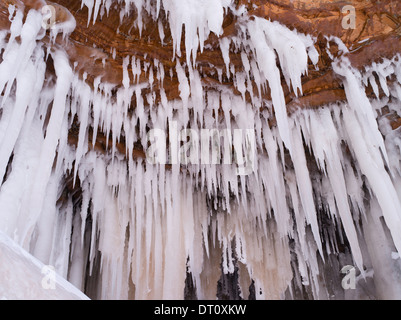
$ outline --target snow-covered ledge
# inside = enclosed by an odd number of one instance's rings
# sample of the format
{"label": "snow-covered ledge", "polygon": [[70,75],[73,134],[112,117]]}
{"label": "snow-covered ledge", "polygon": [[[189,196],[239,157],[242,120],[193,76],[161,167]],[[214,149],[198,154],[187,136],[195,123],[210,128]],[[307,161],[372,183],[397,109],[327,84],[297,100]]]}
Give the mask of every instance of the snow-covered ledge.
{"label": "snow-covered ledge", "polygon": [[68,300],[83,299],[87,301],[88,297],[70,283],[60,276],[55,273],[51,267],[45,265],[26,251],[7,236],[0,231],[0,299],[9,299],[44,300],[53,299]]}

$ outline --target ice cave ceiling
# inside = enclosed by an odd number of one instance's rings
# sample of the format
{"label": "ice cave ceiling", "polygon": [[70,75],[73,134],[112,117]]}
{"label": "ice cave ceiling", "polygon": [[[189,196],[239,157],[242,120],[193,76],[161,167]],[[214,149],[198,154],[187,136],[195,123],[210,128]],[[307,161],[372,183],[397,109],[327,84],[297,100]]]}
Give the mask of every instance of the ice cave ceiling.
{"label": "ice cave ceiling", "polygon": [[[366,298],[401,297],[401,265],[398,253],[401,249],[400,103],[401,99],[401,1],[263,0],[57,0],[0,0],[0,174],[4,177],[0,189],[0,229],[40,261],[55,266],[56,271],[91,298],[151,299],[160,298],[255,298],[264,299],[293,298]],[[166,131],[170,139],[176,129],[246,130],[246,142],[230,141],[219,160],[256,150],[251,173],[239,176],[237,167],[202,163],[177,151],[189,138],[180,136],[175,150],[170,142],[170,160],[182,155],[183,162],[154,165],[147,161],[147,133],[155,128]],[[346,264],[357,266],[362,289],[350,294],[341,287],[340,269]],[[355,8],[355,28],[344,28],[344,6]],[[46,5],[54,9],[53,24],[47,28]]]}

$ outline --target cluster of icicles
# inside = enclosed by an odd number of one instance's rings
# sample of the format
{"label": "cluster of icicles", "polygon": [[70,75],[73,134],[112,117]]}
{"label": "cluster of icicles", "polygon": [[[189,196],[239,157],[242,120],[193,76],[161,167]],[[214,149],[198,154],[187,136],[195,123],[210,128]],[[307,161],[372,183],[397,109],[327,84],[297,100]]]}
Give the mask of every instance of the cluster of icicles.
{"label": "cluster of icicles", "polygon": [[[363,75],[351,68],[345,59],[333,61],[333,69],[342,78],[347,97],[346,103],[325,106],[315,110],[303,109],[288,117],[277,62],[277,56],[287,84],[302,94],[301,75],[306,72],[309,58],[316,65],[318,58],[312,38],[290,30],[280,24],[257,18],[249,19],[245,10],[233,10],[238,17],[242,30],[239,35],[221,39],[220,46],[227,69],[215,71],[231,78],[241,95],[234,95],[222,87],[206,90],[202,85],[196,63],[196,54],[211,31],[220,36],[223,14],[231,4],[226,1],[175,1],[127,1],[127,7],[133,3],[137,14],[140,28],[140,10],[155,11],[154,18],[157,24],[157,11],[163,7],[169,14],[172,33],[177,45],[177,56],[183,24],[188,61],[185,65],[178,62],[175,71],[180,83],[180,99],[171,102],[164,98],[157,105],[152,94],[143,97],[142,91],[157,81],[162,82],[168,71],[156,60],[156,71],[143,65],[134,56],[124,59],[124,82],[115,93],[114,86],[95,79],[92,89],[76,75],[67,56],[60,48],[47,52],[40,39],[44,34],[41,12],[31,10],[24,21],[21,13],[10,10],[11,28],[0,35],[1,61],[0,67],[1,109],[0,132],[0,175],[4,177],[0,192],[0,228],[44,263],[55,266],[58,273],[95,299],[183,299],[187,276],[191,277],[197,299],[216,299],[218,279],[224,274],[237,274],[240,298],[249,298],[251,283],[254,297],[258,299],[300,298],[304,293],[313,298],[352,297],[401,297],[400,275],[401,223],[400,136],[378,112],[385,106],[396,112],[401,112],[401,63],[399,57],[368,68]],[[173,120],[178,129],[252,129],[255,133],[255,159],[252,173],[238,176],[236,164],[160,165],[132,157],[135,141],[145,141],[148,128],[171,130]],[[101,130],[112,137],[111,151],[105,154],[90,150],[88,144],[89,127]],[[72,173],[80,184],[83,200],[74,204],[70,194],[67,203],[58,203],[64,184],[64,177]],[[352,264],[358,269],[357,290],[345,292],[341,287],[341,267]],[[107,11],[112,1],[84,1],[95,21],[99,12]],[[388,98],[369,101],[364,90],[368,82],[379,93],[376,77]],[[67,144],[68,132],[76,115],[80,123],[78,146]],[[244,72],[236,72],[230,65],[229,50],[240,50]],[[52,55],[56,76],[54,81],[45,78],[46,54]],[[122,135],[125,139],[127,155],[118,154],[115,146]],[[149,83],[137,84],[136,79],[141,72],[148,72]],[[263,101],[261,93],[269,86],[273,101]],[[392,75],[399,83],[388,87],[386,78]],[[274,109],[277,126],[268,126]],[[254,95],[251,80],[258,85],[259,95]],[[222,120],[215,117],[220,107],[225,112]],[[133,100],[135,104],[133,115],[127,112]],[[252,102],[246,102],[245,94],[250,94]],[[249,146],[243,143],[244,153]]]}

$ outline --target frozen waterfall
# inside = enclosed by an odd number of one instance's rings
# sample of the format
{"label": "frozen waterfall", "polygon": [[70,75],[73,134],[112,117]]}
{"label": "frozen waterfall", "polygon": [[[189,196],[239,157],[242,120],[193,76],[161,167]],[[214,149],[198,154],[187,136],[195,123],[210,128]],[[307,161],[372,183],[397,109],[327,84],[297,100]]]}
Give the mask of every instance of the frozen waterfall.
{"label": "frozen waterfall", "polygon": [[[44,264],[53,266],[58,273],[91,298],[98,299],[184,299],[189,291],[198,299],[217,299],[219,284],[231,277],[238,287],[238,298],[274,299],[401,298],[401,170],[400,129],[392,130],[389,119],[382,112],[384,107],[401,115],[401,56],[365,67],[364,73],[354,69],[345,56],[333,58],[333,71],[343,83],[347,100],[313,109],[300,108],[291,114],[287,112],[281,75],[296,95],[302,95],[301,76],[307,72],[309,63],[317,64],[318,54],[314,46],[316,39],[271,21],[250,16],[246,10],[236,9],[229,0],[126,0],[121,17],[136,13],[136,28],[143,29],[142,12],[150,15],[157,25],[161,10],[165,12],[174,43],[174,68],[170,69],[155,59],[152,69],[134,56],[127,56],[122,66],[124,80],[117,86],[96,78],[92,83],[79,76],[62,45],[51,46],[59,32],[66,40],[75,27],[74,18],[54,28],[48,42],[42,40],[48,33],[43,27],[43,13],[33,9],[25,16],[17,7],[9,6],[11,28],[0,32],[0,114],[0,173],[3,178],[0,189],[0,230]],[[205,40],[212,34],[217,36],[226,68],[215,73],[232,80],[239,95],[216,83],[212,89],[203,85],[196,55],[203,50]],[[161,82],[172,73],[178,74],[180,99],[168,100],[160,91],[161,101],[155,99],[152,83]],[[82,0],[82,5],[89,8],[88,24],[93,24],[100,15],[107,15],[113,0]],[[241,32],[234,36],[222,36],[223,15],[230,9],[240,21]],[[348,264],[356,269],[357,290],[344,290],[341,269]],[[109,151],[100,153],[94,146],[99,131],[108,137]],[[229,51],[241,52],[243,72],[232,68]],[[68,143],[68,133],[78,119],[78,145]],[[146,152],[146,158],[134,156],[134,146],[139,141]],[[369,99],[364,90],[370,83],[375,90],[377,99]],[[66,183],[72,184],[79,195],[64,192]],[[47,62],[54,63],[55,76],[47,74]],[[148,83],[138,82],[139,74],[147,74]],[[1,289],[4,281],[0,270],[0,296],[8,297]],[[123,138],[127,150],[118,150],[117,145]],[[266,91],[270,91],[271,101],[263,98]],[[398,80],[389,84],[386,79],[391,76]],[[385,91],[385,97],[379,97],[378,89]],[[186,60],[179,60],[184,49]],[[180,47],[183,36],[185,48]]]}

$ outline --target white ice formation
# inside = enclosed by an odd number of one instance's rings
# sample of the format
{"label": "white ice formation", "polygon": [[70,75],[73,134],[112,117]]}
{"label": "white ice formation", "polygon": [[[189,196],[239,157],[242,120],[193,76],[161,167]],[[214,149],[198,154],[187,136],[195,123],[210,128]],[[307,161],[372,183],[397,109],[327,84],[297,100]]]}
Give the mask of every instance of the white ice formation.
{"label": "white ice formation", "polygon": [[0,231],[0,274],[2,279],[0,287],[0,300],[17,300],[24,299],[47,300],[88,300],[88,297],[70,283],[56,273],[55,269],[51,266],[47,266],[27,252],[6,235]]}
{"label": "white ice formation", "polygon": [[[120,18],[136,13],[137,28],[143,29],[141,15],[144,11],[157,22],[161,9],[167,14],[177,57],[181,55],[180,39],[185,28],[186,63],[177,62],[176,70],[167,70],[156,60],[154,69],[144,66],[135,56],[124,59],[124,81],[119,87],[95,79],[92,89],[76,72],[61,46],[48,52],[54,61],[55,79],[48,80],[45,73],[47,48],[40,40],[44,35],[41,12],[31,10],[24,21],[20,11],[13,12],[11,29],[0,33],[1,64],[0,173],[3,178],[0,191],[0,230],[45,264],[54,266],[59,274],[94,299],[182,299],[189,277],[198,299],[216,299],[218,281],[224,276],[236,274],[240,298],[275,299],[305,297],[319,299],[344,298],[401,298],[401,267],[397,252],[401,252],[401,204],[400,135],[381,112],[384,107],[401,115],[401,57],[367,67],[364,73],[354,70],[345,58],[333,60],[333,69],[343,82],[348,101],[310,110],[303,108],[288,116],[280,74],[297,95],[302,95],[301,76],[307,72],[308,59],[316,65],[318,57],[313,38],[271,21],[249,16],[245,10],[236,10],[229,0],[127,0]],[[202,129],[232,130],[241,129],[253,132],[255,153],[251,173],[238,175],[238,164],[215,164],[199,161],[200,152],[191,153],[190,164],[178,144],[168,150],[167,158],[182,161],[168,167],[132,157],[135,141],[146,141],[149,128],[161,129],[171,134],[189,128],[194,135]],[[240,95],[234,95],[218,84],[213,90],[202,86],[196,59],[210,33],[221,36],[223,17],[228,9],[238,16],[241,31],[237,36],[221,37],[220,46],[227,69],[215,71],[232,79]],[[142,96],[142,90],[152,90],[151,82],[162,81],[169,71],[176,73],[180,83],[180,99],[156,103],[153,95]],[[97,128],[112,139],[111,151],[104,154],[89,148],[89,127],[95,128],[92,141],[96,140]],[[81,0],[89,9],[88,23],[95,23],[98,16],[111,10],[112,0]],[[341,268],[352,264],[358,271],[357,290],[343,290]],[[78,201],[69,193],[65,202],[59,201],[67,176],[72,176],[82,193]],[[80,123],[78,146],[69,146],[67,138],[75,116]],[[241,52],[244,71],[240,72],[231,67],[229,50]],[[249,154],[250,144],[236,141],[236,160],[251,161],[241,156]],[[125,138],[126,156],[115,150],[120,137]],[[364,91],[370,82],[378,99],[369,99]],[[146,70],[150,83],[136,83],[137,76]],[[267,88],[271,94],[271,102],[261,98]],[[258,94],[253,93],[251,81],[257,84]],[[273,114],[278,125],[268,125]],[[380,86],[387,98],[379,99]],[[398,80],[389,85],[387,79],[391,76]],[[223,109],[223,118],[215,117]],[[228,139],[229,151],[234,143]],[[198,151],[200,145],[188,149]]]}

